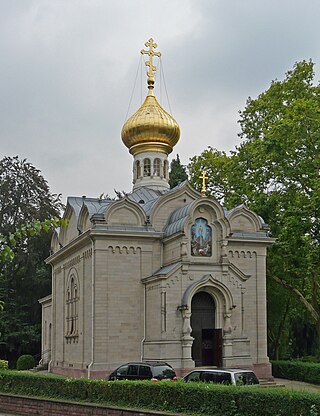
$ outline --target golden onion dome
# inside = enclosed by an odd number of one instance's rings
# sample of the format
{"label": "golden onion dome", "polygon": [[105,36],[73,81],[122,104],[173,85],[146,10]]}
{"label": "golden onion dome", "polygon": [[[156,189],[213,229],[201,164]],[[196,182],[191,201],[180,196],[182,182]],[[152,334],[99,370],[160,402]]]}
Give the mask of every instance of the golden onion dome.
{"label": "golden onion dome", "polygon": [[125,123],[122,129],[121,135],[123,143],[128,147],[131,154],[135,155],[142,152],[154,151],[168,154],[172,152],[173,148],[178,141],[180,136],[180,129],[178,124],[172,116],[164,110],[158,102],[153,92],[154,84],[154,73],[156,69],[152,61],[153,56],[161,56],[160,52],[156,52],[152,49],[157,47],[152,38],[144,44],[149,47],[149,51],[141,50],[141,53],[149,55],[149,61],[145,63],[149,68],[147,81],[149,92],[144,102],[141,106]]}
{"label": "golden onion dome", "polygon": [[172,116],[164,110],[158,102],[151,89],[150,91],[141,107],[127,120],[122,129],[121,135],[123,143],[128,147],[131,154],[135,155],[135,154],[147,151],[157,151],[169,154],[178,141],[180,136],[180,129],[178,124]]}

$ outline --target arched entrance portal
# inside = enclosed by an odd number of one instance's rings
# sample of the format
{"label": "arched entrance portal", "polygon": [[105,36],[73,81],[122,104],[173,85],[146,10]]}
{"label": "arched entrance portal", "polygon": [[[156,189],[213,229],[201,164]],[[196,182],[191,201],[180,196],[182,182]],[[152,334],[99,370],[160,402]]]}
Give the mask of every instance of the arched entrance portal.
{"label": "arched entrance portal", "polygon": [[192,299],[191,306],[191,325],[192,331],[191,335],[194,339],[192,347],[192,358],[195,362],[195,366],[222,366],[222,329],[215,329],[215,320],[216,308],[214,300],[209,293],[201,291],[195,294]]}

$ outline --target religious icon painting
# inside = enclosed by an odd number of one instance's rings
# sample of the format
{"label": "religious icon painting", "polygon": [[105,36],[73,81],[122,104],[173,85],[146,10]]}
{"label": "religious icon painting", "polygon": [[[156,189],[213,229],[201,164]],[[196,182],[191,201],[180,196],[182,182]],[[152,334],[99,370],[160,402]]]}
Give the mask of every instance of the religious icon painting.
{"label": "religious icon painting", "polygon": [[195,222],[191,227],[191,252],[192,256],[210,257],[212,254],[212,230],[207,221],[203,218],[198,218]]}

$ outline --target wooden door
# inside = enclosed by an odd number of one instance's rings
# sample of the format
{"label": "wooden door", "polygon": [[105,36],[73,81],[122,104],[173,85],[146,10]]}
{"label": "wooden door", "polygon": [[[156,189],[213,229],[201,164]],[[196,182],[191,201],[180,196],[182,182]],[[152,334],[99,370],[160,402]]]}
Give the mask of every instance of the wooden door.
{"label": "wooden door", "polygon": [[192,349],[192,358],[195,362],[195,366],[213,366],[211,365],[221,366],[222,360],[222,329],[215,329],[215,304],[211,295],[206,292],[198,292],[193,296],[191,307],[191,324],[192,332],[191,334],[194,338]]}

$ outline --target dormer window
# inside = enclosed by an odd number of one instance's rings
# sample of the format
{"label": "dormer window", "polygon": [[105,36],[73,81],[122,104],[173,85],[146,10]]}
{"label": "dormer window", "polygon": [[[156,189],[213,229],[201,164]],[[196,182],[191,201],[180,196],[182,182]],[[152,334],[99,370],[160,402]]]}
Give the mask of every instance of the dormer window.
{"label": "dormer window", "polygon": [[144,159],[144,175],[142,176],[146,177],[151,176],[151,163],[149,158],[145,158],[147,159]]}
{"label": "dormer window", "polygon": [[154,159],[153,166],[153,175],[156,176],[160,176],[160,172],[161,162],[159,158],[155,158],[157,159]]}

